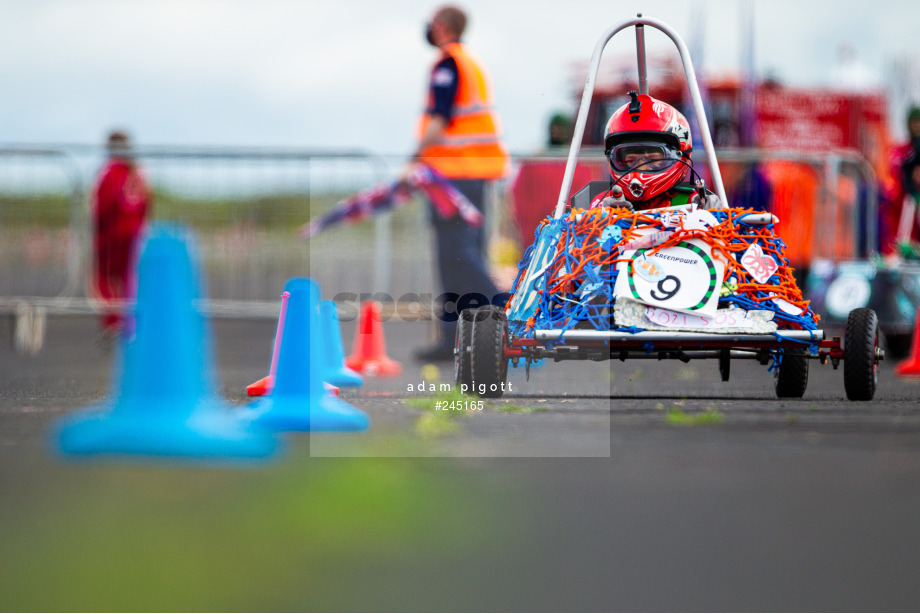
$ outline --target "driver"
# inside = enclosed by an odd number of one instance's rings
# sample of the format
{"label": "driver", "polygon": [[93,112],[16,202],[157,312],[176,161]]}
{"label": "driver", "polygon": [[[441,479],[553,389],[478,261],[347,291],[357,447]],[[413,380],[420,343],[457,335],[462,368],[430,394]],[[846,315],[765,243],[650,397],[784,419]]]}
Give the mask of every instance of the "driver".
{"label": "driver", "polygon": [[607,123],[604,143],[606,156],[611,176],[611,188],[592,199],[591,208],[605,206],[641,210],[696,203],[702,208],[710,209],[722,207],[718,197],[702,188],[702,184],[682,183],[693,170],[691,160],[692,151],[690,129],[686,118],[672,106],[654,98],[631,91],[630,101],[615,111]]}

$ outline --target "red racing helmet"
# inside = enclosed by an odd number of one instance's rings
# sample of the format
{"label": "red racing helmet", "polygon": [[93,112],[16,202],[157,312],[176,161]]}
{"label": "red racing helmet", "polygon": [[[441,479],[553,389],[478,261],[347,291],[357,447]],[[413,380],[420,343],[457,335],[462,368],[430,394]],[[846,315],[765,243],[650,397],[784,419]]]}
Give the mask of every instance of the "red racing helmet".
{"label": "red racing helmet", "polygon": [[690,170],[691,139],[689,124],[684,116],[671,105],[646,95],[639,95],[634,91],[630,91],[631,101],[615,111],[607,123],[604,144],[609,167],[614,183],[621,187],[627,199],[634,202],[647,201],[665,192],[684,180]]}

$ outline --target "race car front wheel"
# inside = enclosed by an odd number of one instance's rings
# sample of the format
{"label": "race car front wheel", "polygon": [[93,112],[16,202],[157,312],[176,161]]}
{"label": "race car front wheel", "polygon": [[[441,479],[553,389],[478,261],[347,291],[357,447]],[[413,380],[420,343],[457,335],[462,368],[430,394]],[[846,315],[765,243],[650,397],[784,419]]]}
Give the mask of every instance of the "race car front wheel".
{"label": "race car front wheel", "polygon": [[849,313],[845,331],[844,346],[844,386],[848,400],[856,401],[868,401],[874,397],[878,378],[877,367],[881,354],[879,350],[879,332],[878,317],[872,309],[858,308]]}
{"label": "race car front wheel", "polygon": [[470,358],[472,391],[483,398],[498,398],[503,395],[506,385],[508,362],[505,353],[508,334],[507,318],[503,309],[496,306],[488,305],[473,311]]}

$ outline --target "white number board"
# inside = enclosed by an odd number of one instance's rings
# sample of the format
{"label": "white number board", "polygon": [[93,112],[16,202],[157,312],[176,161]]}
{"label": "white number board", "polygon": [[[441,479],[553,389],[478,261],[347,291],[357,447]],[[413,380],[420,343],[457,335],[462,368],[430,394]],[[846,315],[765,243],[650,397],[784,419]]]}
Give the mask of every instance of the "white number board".
{"label": "white number board", "polygon": [[[712,257],[710,248],[703,240],[691,239],[649,254],[653,249],[626,250],[622,256],[630,261],[619,263],[617,280],[614,290],[615,297],[625,296],[653,306],[660,306],[672,310],[704,315],[714,315],[717,309],[719,296],[724,274],[724,262]],[[640,235],[655,231],[651,228]]]}
{"label": "white number board", "polygon": [[651,322],[667,328],[700,330],[711,329],[716,330],[729,328],[734,329],[746,329],[755,330],[756,322],[750,314],[740,309],[728,310],[721,310],[714,316],[697,315],[684,313],[680,313],[664,309],[652,307],[647,307],[645,311],[645,317]]}

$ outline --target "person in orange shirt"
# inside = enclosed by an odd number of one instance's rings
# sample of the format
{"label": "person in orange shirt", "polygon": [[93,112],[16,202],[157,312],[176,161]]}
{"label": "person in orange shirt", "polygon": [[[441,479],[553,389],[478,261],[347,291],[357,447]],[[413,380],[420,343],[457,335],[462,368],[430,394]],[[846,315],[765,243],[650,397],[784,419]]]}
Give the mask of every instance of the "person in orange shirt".
{"label": "person in orange shirt", "polygon": [[[443,6],[435,12],[425,31],[425,39],[441,52],[430,73],[427,104],[420,118],[417,131],[418,145],[409,167],[416,163],[425,163],[451,181],[485,216],[487,183],[505,176],[509,166],[509,157],[502,142],[490,80],[484,67],[460,41],[468,23],[464,11],[452,6]],[[457,317],[460,311],[490,303],[503,305],[507,295],[502,296],[489,275],[484,257],[484,224],[476,229],[457,216],[445,220],[432,210],[430,220],[435,233],[438,270],[442,292],[440,299],[440,333],[437,343],[416,353],[419,361],[452,360]]]}
{"label": "person in orange shirt", "polygon": [[100,345],[108,346],[124,327],[124,315],[115,303],[120,300],[130,298],[134,284],[132,271],[136,244],[148,217],[151,205],[150,191],[134,160],[129,137],[124,131],[114,131],[108,136],[107,147],[109,157],[98,178],[92,199],[93,247],[92,288],[94,294],[102,303]]}

